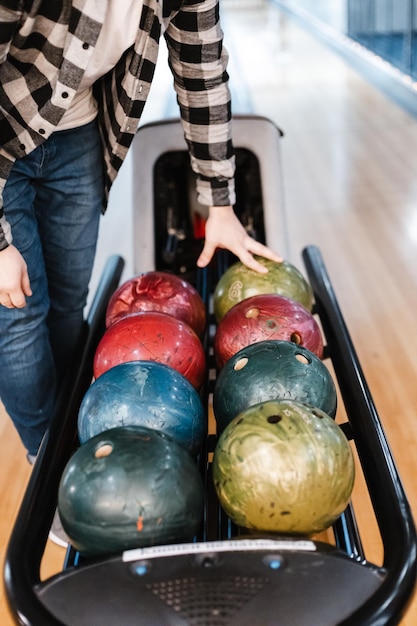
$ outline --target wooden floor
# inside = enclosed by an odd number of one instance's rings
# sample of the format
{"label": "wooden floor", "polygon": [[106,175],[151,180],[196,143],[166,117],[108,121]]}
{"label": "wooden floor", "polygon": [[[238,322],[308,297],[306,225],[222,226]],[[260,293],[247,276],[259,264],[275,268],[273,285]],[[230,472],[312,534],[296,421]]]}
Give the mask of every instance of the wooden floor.
{"label": "wooden floor", "polygon": [[[260,4],[243,10],[225,0],[224,25],[227,46],[232,56],[231,70],[238,71],[250,94],[250,111],[234,111],[257,113],[267,116],[283,129],[282,154],[285,185],[285,201],[290,248],[284,252],[302,270],[301,251],[308,244],[318,245],[322,253],[395,458],[413,510],[417,512],[417,458],[415,453],[417,441],[417,205],[417,121],[366,83],[340,59],[276,9]],[[7,418],[0,416],[1,500],[0,541],[2,560],[9,535],[30,471],[24,452]],[[355,490],[355,506],[361,527],[365,529],[364,543],[372,561],[381,562],[381,549],[360,475]],[[103,221],[100,244],[93,283],[100,271],[108,251],[130,251],[123,240],[115,244],[114,223],[125,227],[130,214],[115,207]],[[61,567],[64,554],[62,549],[50,545],[43,566],[43,575],[47,576]],[[401,626],[414,626],[417,622],[417,601],[413,601]],[[7,626],[12,623],[2,590],[0,600],[0,624]],[[160,108],[155,99],[148,116],[157,118]],[[160,96],[166,88],[155,86],[154,94]],[[116,205],[117,189],[112,198]]]}

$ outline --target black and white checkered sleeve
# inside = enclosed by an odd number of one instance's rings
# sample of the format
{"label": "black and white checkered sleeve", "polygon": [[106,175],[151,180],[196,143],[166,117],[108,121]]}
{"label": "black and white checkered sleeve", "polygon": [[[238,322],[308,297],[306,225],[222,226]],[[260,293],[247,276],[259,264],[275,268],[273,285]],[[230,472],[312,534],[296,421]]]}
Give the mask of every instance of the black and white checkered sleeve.
{"label": "black and white checkered sleeve", "polygon": [[223,205],[234,204],[234,178],[235,165],[231,134],[231,102],[228,84],[227,64],[228,58],[227,52],[223,46],[223,33],[220,25],[218,0],[185,0],[180,10],[170,22],[165,32],[169,55],[169,62],[174,78],[174,83],[180,108],[185,136],[189,147],[192,166],[198,177],[197,186],[200,203],[207,205]]}

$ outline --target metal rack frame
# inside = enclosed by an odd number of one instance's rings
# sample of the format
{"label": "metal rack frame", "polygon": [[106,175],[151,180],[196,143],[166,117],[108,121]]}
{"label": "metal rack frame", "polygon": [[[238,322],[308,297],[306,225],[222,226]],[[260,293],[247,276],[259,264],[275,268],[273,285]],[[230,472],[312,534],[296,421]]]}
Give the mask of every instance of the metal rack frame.
{"label": "metal rack frame", "polygon": [[[302,252],[306,272],[314,293],[315,304],[314,313],[320,320],[325,338],[325,358],[331,361],[349,421],[341,426],[356,447],[383,544],[384,558],[381,568],[367,561],[353,507],[349,506],[333,527],[336,547],[331,549],[319,543],[308,542],[321,562],[330,565],[329,581],[315,580],[325,594],[330,584],[337,592],[337,572],[344,586],[340,591],[344,599],[349,592],[349,584],[352,567],[356,578],[364,577],[364,587],[369,588],[369,594],[363,601],[339,618],[337,596],[325,599],[334,605],[332,626],[379,626],[398,623],[405,612],[415,587],[417,572],[417,539],[413,516],[379,417],[320,252],[316,246],[307,246]],[[40,580],[40,567],[56,506],[59,481],[66,464],[78,444],[77,435],[78,410],[92,379],[94,353],[105,328],[105,314],[108,302],[120,281],[124,264],[122,257],[114,256],[109,259],[86,320],[84,337],[79,347],[76,360],[60,393],[51,425],[41,447],[10,537],[5,563],[4,580],[9,605],[17,623],[27,626],[55,626],[80,623],[71,616],[71,606],[58,617],[50,608],[57,596],[63,604],[72,581],[94,593],[96,573],[113,580],[116,590],[120,571],[125,585],[127,571],[137,557],[135,552],[92,561],[81,557],[69,547],[62,572],[46,581]],[[181,556],[166,558],[163,562],[173,570],[185,560],[213,587],[222,584],[221,571],[212,580],[206,567],[222,553],[230,572],[240,561],[253,568],[254,581],[259,573],[254,559],[253,542],[232,543],[239,531],[223,513],[216,498],[211,480],[209,456],[215,445],[216,435],[209,435],[200,458],[206,484],[206,508],[203,528],[195,543],[182,546]],[[303,539],[272,538],[272,547],[267,542],[259,551],[263,561],[283,548],[286,561],[293,559],[293,570],[302,558],[306,569],[313,555]],[[230,263],[230,255],[220,250],[210,267],[196,270],[196,285],[209,311],[212,286]],[[157,125],[145,129],[146,142],[153,146],[149,132],[156,129],[160,140],[167,137],[167,127],[174,131],[168,139],[173,150],[185,149],[182,143],[178,145],[178,124],[165,124],[161,130]],[[140,579],[130,580],[137,603],[143,596],[144,614],[155,605]],[[147,243],[154,237],[152,213],[152,186],[148,186],[147,224],[142,233]],[[175,616],[168,621],[158,621],[165,626],[173,624],[232,625],[243,622],[230,620],[188,622]],[[137,271],[152,268],[154,257],[148,245],[136,258]],[[213,371],[212,344],[214,319],[210,314],[205,343],[210,371]],[[247,141],[256,143],[258,153],[262,153],[257,132],[247,139],[247,118],[237,125]],[[283,221],[279,215],[269,216],[268,236],[272,237]],[[280,194],[264,194],[268,213],[276,209]],[[202,393],[207,404],[213,390],[214,380],[209,376]],[[154,157],[163,149],[159,139],[150,151],[149,169],[153,169]],[[118,609],[124,626],[133,623],[123,618],[123,610],[128,609],[126,598],[122,598]],[[281,602],[280,587],[285,579],[274,578],[274,587]],[[146,553],[156,565],[160,563],[157,549],[155,554]],[[268,137],[270,125],[257,118]],[[277,151],[277,134],[270,143],[272,152]],[[257,623],[256,617],[248,618],[244,623]],[[271,171],[261,172],[271,182]],[[213,607],[205,606],[201,610],[210,612]],[[85,623],[95,623],[91,615]],[[142,624],[157,624],[150,619]],[[138,146],[144,139],[141,135],[137,140]],[[98,608],[93,597],[91,607]],[[305,618],[310,618],[311,604]],[[318,572],[316,562],[312,571]]]}
{"label": "metal rack frame", "polygon": [[[332,362],[348,416],[351,433],[356,445],[383,542],[384,554],[381,585],[351,616],[338,623],[344,626],[369,626],[398,623],[406,608],[416,583],[417,543],[413,517],[382,426],[331,284],[319,248],[309,246],[303,250],[303,257],[316,300],[316,312],[320,319],[327,342],[327,353]],[[63,623],[51,614],[39,598],[40,578],[40,565],[56,503],[56,497],[60,475],[76,444],[77,415],[79,406],[91,380],[94,351],[102,333],[106,305],[120,278],[123,262],[119,257],[112,257],[107,266],[87,321],[84,348],[80,349],[78,365],[60,396],[55,417],[31,476],[9,543],[5,567],[5,585],[10,606],[18,624],[38,626],[56,626]],[[335,529],[339,545],[360,568],[367,565],[353,513],[349,508]],[[223,526],[217,532],[226,537],[234,533],[225,516],[220,516],[217,523]],[[77,566],[81,572],[84,564],[77,564],[74,553],[69,552],[66,566],[72,575]],[[218,512],[218,506],[209,493],[208,504]]]}

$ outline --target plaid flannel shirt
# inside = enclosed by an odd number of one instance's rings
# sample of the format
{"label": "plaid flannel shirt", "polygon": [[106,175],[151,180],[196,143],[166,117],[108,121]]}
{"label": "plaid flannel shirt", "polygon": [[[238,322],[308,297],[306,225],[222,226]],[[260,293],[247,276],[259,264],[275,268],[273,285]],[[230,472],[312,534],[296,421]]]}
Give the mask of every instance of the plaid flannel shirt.
{"label": "plaid flannel shirt", "polygon": [[[125,53],[113,69],[95,83],[94,94],[98,102],[98,119],[104,150],[106,181],[106,198],[136,132],[153,78],[161,33],[165,36],[185,137],[189,148],[192,166],[197,175],[199,201],[206,205],[234,205],[234,158],[231,137],[231,109],[226,68],[227,54],[222,44],[218,0],[145,0],[134,46]],[[69,106],[85,70],[101,29],[107,4],[105,0],[0,0],[0,250],[11,242],[10,230],[2,206],[2,191],[15,160],[29,153],[48,138]]]}

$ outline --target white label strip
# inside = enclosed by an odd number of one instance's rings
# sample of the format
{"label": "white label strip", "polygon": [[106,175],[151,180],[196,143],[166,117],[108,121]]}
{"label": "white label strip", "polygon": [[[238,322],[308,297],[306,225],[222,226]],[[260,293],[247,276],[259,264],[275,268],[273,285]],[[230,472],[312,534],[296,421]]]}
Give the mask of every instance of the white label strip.
{"label": "white label strip", "polygon": [[285,551],[316,551],[316,546],[314,542],[307,540],[291,540],[247,539],[240,540],[231,540],[165,545],[128,550],[123,553],[122,560],[126,562],[161,557],[167,557],[191,554],[195,554],[215,552],[224,552],[235,551],[237,552],[267,550],[276,552]]}

